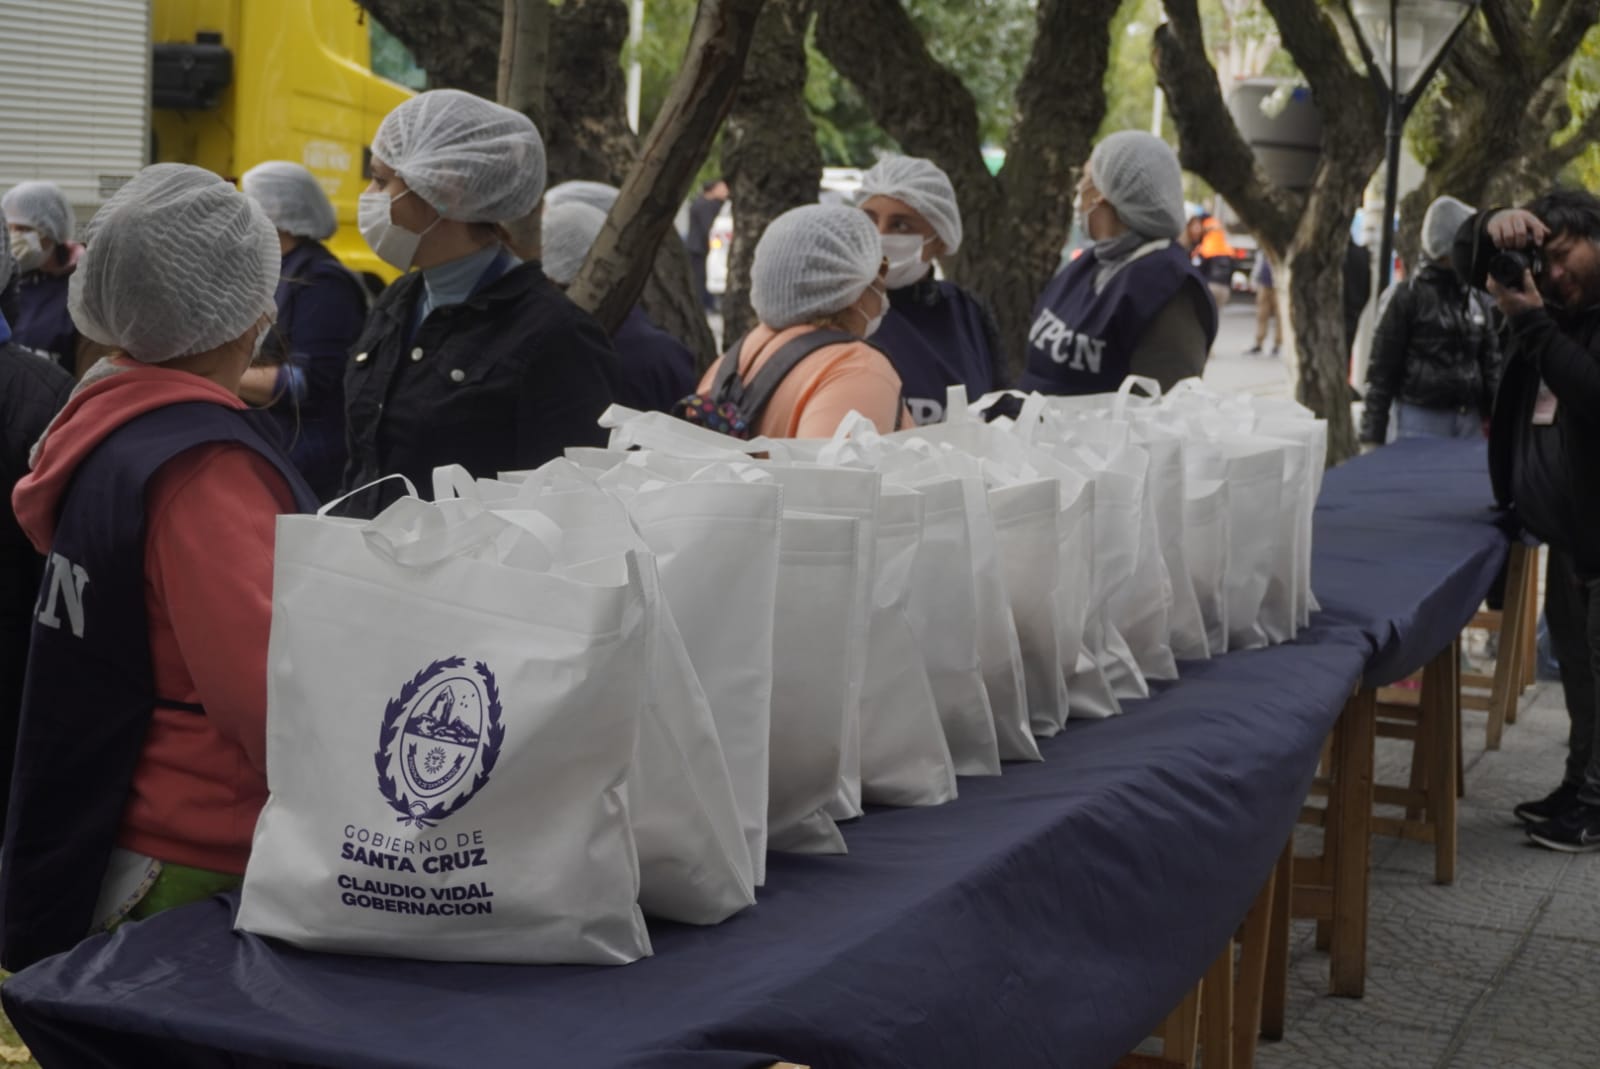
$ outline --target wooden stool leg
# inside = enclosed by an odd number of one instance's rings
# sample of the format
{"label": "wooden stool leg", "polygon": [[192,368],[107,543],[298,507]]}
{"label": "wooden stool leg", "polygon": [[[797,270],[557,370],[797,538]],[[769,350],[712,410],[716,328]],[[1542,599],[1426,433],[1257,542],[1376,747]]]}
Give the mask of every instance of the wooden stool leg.
{"label": "wooden stool leg", "polygon": [[1428,818],[1433,827],[1435,850],[1435,881],[1440,884],[1452,884],[1455,875],[1458,837],[1457,778],[1454,756],[1458,749],[1460,680],[1459,661],[1460,644],[1458,639],[1428,666],[1423,697],[1424,723],[1419,726],[1417,749],[1432,753],[1427,786]]}
{"label": "wooden stool leg", "polygon": [[[1537,682],[1537,623],[1540,613],[1540,591],[1541,579],[1544,571],[1542,547],[1533,547],[1526,550],[1528,579],[1526,584],[1528,601],[1525,611],[1526,624],[1523,629],[1523,658],[1521,680],[1521,687],[1524,692]],[[1515,723],[1515,709],[1513,709],[1511,723]]]}
{"label": "wooden stool leg", "polygon": [[1520,696],[1519,681],[1522,657],[1523,627],[1529,604],[1527,586],[1531,574],[1526,547],[1516,543],[1511,549],[1507,569],[1506,600],[1489,703],[1485,743],[1486,750],[1499,750],[1505,725],[1515,723],[1516,709]]}
{"label": "wooden stool leg", "polygon": [[1163,1024],[1160,1032],[1163,1048],[1163,1057],[1170,1062],[1191,1069],[1196,1066],[1202,992],[1204,986],[1203,982],[1194,987]]}
{"label": "wooden stool leg", "polygon": [[1234,959],[1235,943],[1231,939],[1214,962],[1202,982],[1201,1049],[1206,1069],[1234,1069]]}
{"label": "wooden stool leg", "polygon": [[1273,877],[1266,958],[1261,1005],[1260,1035],[1271,1040],[1282,1040],[1285,1027],[1294,880],[1293,836],[1280,858]]}
{"label": "wooden stool leg", "polygon": [[[1421,698],[1418,708],[1419,716],[1416,736],[1412,741],[1412,756],[1409,786],[1414,791],[1426,792],[1433,777],[1430,773],[1434,754],[1427,742],[1427,728],[1429,717],[1428,704],[1432,698],[1430,692],[1432,688],[1438,685],[1432,674],[1424,671]],[[1426,817],[1423,808],[1412,806],[1406,809],[1406,820],[1419,821]]]}
{"label": "wooden stool leg", "polygon": [[1240,956],[1234,1004],[1233,1041],[1233,1069],[1253,1069],[1257,1040],[1262,1026],[1264,986],[1266,980],[1277,864],[1258,895],[1243,923],[1240,935]]}
{"label": "wooden stool leg", "polygon": [[1364,689],[1349,701],[1340,719],[1335,758],[1338,772],[1331,800],[1337,800],[1337,817],[1329,822],[1334,842],[1333,916],[1330,973],[1330,993],[1340,997],[1361,997],[1364,993],[1373,790],[1376,707],[1376,690]]}

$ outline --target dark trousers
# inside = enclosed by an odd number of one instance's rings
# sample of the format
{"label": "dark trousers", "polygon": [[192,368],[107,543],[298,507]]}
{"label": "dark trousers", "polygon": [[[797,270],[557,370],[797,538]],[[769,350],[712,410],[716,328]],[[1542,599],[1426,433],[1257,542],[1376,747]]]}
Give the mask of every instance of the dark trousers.
{"label": "dark trousers", "polygon": [[1580,575],[1568,554],[1551,547],[1545,609],[1554,652],[1560,664],[1560,673],[1570,720],[1569,751],[1564,781],[1582,786],[1581,801],[1600,806],[1600,716],[1596,713],[1600,692],[1595,682],[1600,675],[1600,577]]}

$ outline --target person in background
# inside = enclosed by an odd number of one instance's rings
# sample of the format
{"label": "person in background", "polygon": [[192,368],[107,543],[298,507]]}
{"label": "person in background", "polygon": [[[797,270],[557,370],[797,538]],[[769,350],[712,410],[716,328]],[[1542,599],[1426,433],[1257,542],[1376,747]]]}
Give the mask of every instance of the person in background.
{"label": "person in background", "polygon": [[1129,374],[1153,377],[1165,388],[1202,373],[1218,327],[1217,310],[1203,279],[1178,240],[1184,226],[1182,174],[1176,155],[1161,139],[1137,130],[1110,134],[1096,146],[1078,184],[1079,216],[1095,244],[1056,275],[1038,300],[1030,333],[1026,370],[1018,385],[1021,390],[1055,394],[1089,394],[1115,391]]}
{"label": "person in background", "polygon": [[731,194],[725,180],[719,178],[705,183],[699,197],[690,204],[688,229],[684,242],[689,254],[694,283],[703,306],[708,311],[715,310],[715,301],[707,287],[707,261],[710,251],[711,232],[716,219]]}
{"label": "person in background", "polygon": [[533,123],[520,113],[458,90],[434,90],[406,100],[385,118],[372,142],[372,183],[359,201],[360,229],[375,253],[404,274],[377,299],[345,373],[348,455],[345,488],[354,489],[396,472],[425,487],[436,465],[461,464],[478,477],[536,467],[575,445],[603,445],[607,436],[596,421],[611,401],[616,357],[604,332],[546,277],[538,261],[520,262],[507,248],[501,223],[525,218],[539,204],[545,185],[545,147]]}
{"label": "person in background", "polygon": [[785,213],[772,222],[757,243],[751,274],[751,303],[760,323],[707,371],[699,386],[701,396],[711,397],[724,376],[736,375],[748,387],[768,363],[805,350],[805,355],[783,376],[754,426],[755,434],[778,438],[829,438],[852,409],[868,418],[885,434],[909,422],[901,401],[902,384],[887,356],[864,340],[873,334],[890,308],[884,281],[887,270],[877,229],[863,212],[848,206],[807,205]]}
{"label": "person in background", "polygon": [[34,451],[32,470],[12,494],[16,515],[36,550],[50,557],[35,619],[5,841],[0,851],[0,963],[13,970],[70,947],[88,934],[238,885],[246,866],[255,822],[266,797],[266,668],[276,516],[317,504],[266,421],[237,396],[238,385],[271,326],[281,256],[275,228],[254,202],[217,176],[194,167],[164,163],[141,171],[106,202],[90,225],[89,244],[71,281],[68,306],[82,333],[118,353],[92,368]]}
{"label": "person in background", "polygon": [[[7,245],[0,245],[0,484],[8,502],[17,482],[28,472],[30,450],[65,403],[73,386],[72,376],[54,362],[12,341],[9,322],[16,312],[17,283],[15,262]],[[9,506],[0,517],[0,830],[4,825],[5,806],[12,774],[32,621],[45,560],[27,539]]]}
{"label": "person in background", "polygon": [[1399,438],[1430,437],[1481,438],[1491,411],[1498,378],[1499,354],[1488,296],[1464,286],[1453,267],[1451,247],[1458,229],[1475,210],[1453,197],[1439,197],[1428,207],[1421,232],[1423,263],[1411,278],[1396,284],[1377,327],[1367,377],[1360,437],[1363,444],[1378,445]]}
{"label": "person in background", "polygon": [[[696,383],[693,353],[652,322],[641,306],[636,304],[613,334],[612,343],[617,353],[618,373],[613,396],[616,403],[642,411],[669,411],[692,392]],[[543,267],[550,280],[565,290],[572,284],[605,224],[607,212],[575,198],[551,203],[547,199],[543,220]]]}
{"label": "person in background", "polygon": [[1270,329],[1273,338],[1272,353],[1274,357],[1280,355],[1282,339],[1282,317],[1270,259],[1264,249],[1258,249],[1257,257],[1251,280],[1255,296],[1256,308],[1256,326],[1253,346],[1246,351],[1246,355],[1258,355],[1262,353]]}
{"label": "person in background", "polygon": [[1237,258],[1220,221],[1210,214],[1204,214],[1200,217],[1201,235],[1199,243],[1193,250],[1194,259],[1218,308],[1226,306],[1232,298],[1232,276]]}
{"label": "person in background", "polygon": [[955,192],[947,175],[929,160],[887,154],[866,172],[856,202],[881,233],[883,252],[889,264],[886,280],[891,308],[871,341],[886,353],[902,381],[909,410],[917,424],[942,422],[947,388],[964,385],[968,396],[974,399],[1001,387],[1004,381],[1004,357],[994,319],[983,303],[955,284],[935,278],[934,261],[958,252],[964,231]]}
{"label": "person in background", "polygon": [[[1524,210],[1490,210],[1473,217],[1457,236],[1452,260],[1470,285],[1485,285],[1508,320],[1508,357],[1501,378],[1490,429],[1489,464],[1497,501],[1550,548],[1545,611],[1560,670],[1570,724],[1567,762],[1560,784],[1546,797],[1514,807],[1534,843],[1563,853],[1600,850],[1600,558],[1600,320],[1600,199],[1584,191],[1560,190],[1537,198]],[[1544,268],[1536,278],[1525,262],[1515,265],[1494,256],[1501,249],[1526,255],[1536,248]],[[1497,277],[1485,278],[1493,260]]]}
{"label": "person in background", "polygon": [[357,278],[321,243],[337,231],[336,213],[321,186],[306,168],[288,161],[268,161],[249,170],[241,177],[241,189],[259,203],[278,231],[282,261],[276,296],[277,328],[268,339],[265,364],[246,371],[239,390],[246,401],[267,408],[282,431],[296,465],[319,497],[328,501],[338,493],[346,458],[343,385],[345,363],[368,314],[366,292]]}
{"label": "person in background", "polygon": [[16,342],[49,356],[70,373],[75,371],[78,335],[67,309],[68,281],[84,248],[74,242],[74,213],[63,191],[51,181],[28,181],[15,186],[0,198],[0,208],[8,225],[10,246],[20,275],[18,316],[11,326]]}

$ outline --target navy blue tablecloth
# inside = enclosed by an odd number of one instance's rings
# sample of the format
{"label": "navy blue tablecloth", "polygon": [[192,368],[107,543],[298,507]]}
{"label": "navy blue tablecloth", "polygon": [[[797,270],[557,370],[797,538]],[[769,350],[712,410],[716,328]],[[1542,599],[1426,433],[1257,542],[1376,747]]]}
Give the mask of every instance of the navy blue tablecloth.
{"label": "navy blue tablecloth", "polygon": [[1449,448],[1395,448],[1331,474],[1317,519],[1316,584],[1326,610],[1295,644],[1183,666],[1183,678],[1115,720],[1074,723],[1043,747],[1044,763],[1008,766],[1002,778],[962,780],[959,800],[933,810],[878,810],[845,829],[850,855],[825,859],[774,854],[759,905],[715,929],[652,924],[655,957],[623,968],[450,965],[311,954],[231,931],[232,897],[171,911],[34,966],[0,988],[8,1011],[44,1065],[429,1067],[444,1065],[734,1069],[788,1058],[820,1068],[983,1065],[1105,1068],[1149,1032],[1218,953],[1265,879],[1292,828],[1328,731],[1369,662],[1402,675],[1424,663],[1450,636],[1413,656],[1444,630],[1431,616],[1457,617],[1481,600],[1506,541],[1478,517],[1488,495],[1481,448]]}

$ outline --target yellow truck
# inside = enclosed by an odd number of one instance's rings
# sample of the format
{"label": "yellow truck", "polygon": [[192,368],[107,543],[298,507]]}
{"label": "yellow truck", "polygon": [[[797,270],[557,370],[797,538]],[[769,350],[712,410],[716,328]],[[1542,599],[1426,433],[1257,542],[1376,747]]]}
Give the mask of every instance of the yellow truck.
{"label": "yellow truck", "polygon": [[382,32],[353,0],[0,0],[0,165],[0,190],[32,177],[57,181],[83,219],[138,168],[149,162],[195,163],[232,181],[256,163],[275,158],[303,163],[315,174],[332,199],[341,224],[329,246],[346,265],[377,287],[395,274],[371,253],[356,230],[357,198],[369,178],[369,143],[382,117],[413,91],[373,71],[373,34]]}

